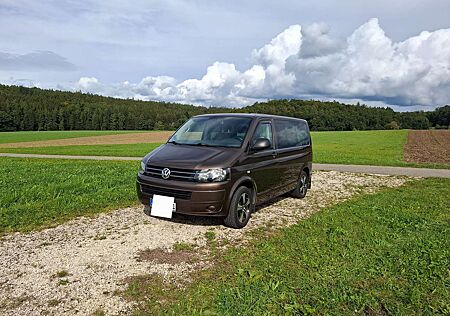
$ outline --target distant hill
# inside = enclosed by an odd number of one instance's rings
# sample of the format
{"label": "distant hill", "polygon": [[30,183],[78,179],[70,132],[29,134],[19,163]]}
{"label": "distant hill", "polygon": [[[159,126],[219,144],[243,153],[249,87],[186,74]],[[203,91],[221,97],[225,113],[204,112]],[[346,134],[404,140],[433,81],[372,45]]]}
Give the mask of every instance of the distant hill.
{"label": "distant hill", "polygon": [[120,99],[76,92],[66,92],[16,86],[0,85],[0,131],[43,130],[154,130],[175,129],[192,116],[200,114],[224,112],[249,112],[281,115],[304,118],[308,121],[312,130],[339,130],[392,129],[401,128],[424,129],[431,127],[448,127],[450,120],[450,106],[441,107],[431,112],[395,112],[389,108],[370,107],[363,105],[348,105],[336,102],[326,102],[311,100],[274,100],[263,103],[259,103],[239,109],[235,109],[211,107],[211,108],[182,104],[152,101],[140,101],[129,99]]}

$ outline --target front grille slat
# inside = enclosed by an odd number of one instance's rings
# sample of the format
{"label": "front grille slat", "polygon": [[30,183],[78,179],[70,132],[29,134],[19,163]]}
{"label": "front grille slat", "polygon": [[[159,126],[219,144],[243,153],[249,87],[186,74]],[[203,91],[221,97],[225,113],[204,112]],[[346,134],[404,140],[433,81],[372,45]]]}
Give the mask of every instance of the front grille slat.
{"label": "front grille slat", "polygon": [[171,178],[178,178],[189,179],[193,179],[193,177],[189,176],[184,176],[172,175],[171,173]]}
{"label": "front grille slat", "polygon": [[[171,172],[170,175],[169,180],[190,181],[194,181],[196,172],[195,170],[191,170],[174,168],[169,168]],[[162,180],[162,170],[167,167],[162,167],[150,165],[147,165],[145,171],[145,175],[157,178],[161,178]]]}
{"label": "front grille slat", "polygon": [[160,176],[162,174],[160,172],[148,171],[148,170],[144,173],[152,174]]}
{"label": "front grille slat", "polygon": [[[194,173],[196,171],[188,170],[190,171],[186,170],[174,169],[170,169],[171,171],[171,173],[182,174],[190,175]],[[164,168],[147,167],[146,170],[151,171],[149,172],[154,172],[161,173],[161,172]]]}
{"label": "front grille slat", "polygon": [[192,195],[192,192],[188,191],[172,189],[165,188],[141,184],[141,191],[144,193],[151,195],[157,194],[158,195],[168,196],[180,199],[190,200]]}
{"label": "front grille slat", "polygon": [[189,175],[193,174],[192,170],[191,172],[179,171],[175,170],[171,170],[171,174],[184,175]]}

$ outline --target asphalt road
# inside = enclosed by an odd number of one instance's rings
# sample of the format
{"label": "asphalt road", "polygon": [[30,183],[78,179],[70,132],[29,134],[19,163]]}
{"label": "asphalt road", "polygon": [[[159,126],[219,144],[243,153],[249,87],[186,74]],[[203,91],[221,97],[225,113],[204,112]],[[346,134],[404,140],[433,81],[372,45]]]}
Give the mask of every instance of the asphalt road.
{"label": "asphalt road", "polygon": [[376,166],[364,165],[353,165],[331,164],[313,164],[313,169],[317,170],[347,172],[375,174],[395,175],[417,177],[431,177],[450,178],[450,170],[446,169],[415,168],[407,167]]}
{"label": "asphalt road", "polygon": [[[376,174],[395,175],[417,177],[431,177],[450,178],[450,170],[446,169],[413,168],[407,167],[376,166],[364,165],[354,165],[332,164],[319,164],[315,163],[312,168],[315,170],[349,172],[359,173]],[[74,159],[97,160],[111,160],[134,161],[138,161],[142,159],[139,157],[121,157],[99,156],[86,156],[64,155],[25,154],[5,153],[0,153],[0,157],[36,158],[57,159]]]}

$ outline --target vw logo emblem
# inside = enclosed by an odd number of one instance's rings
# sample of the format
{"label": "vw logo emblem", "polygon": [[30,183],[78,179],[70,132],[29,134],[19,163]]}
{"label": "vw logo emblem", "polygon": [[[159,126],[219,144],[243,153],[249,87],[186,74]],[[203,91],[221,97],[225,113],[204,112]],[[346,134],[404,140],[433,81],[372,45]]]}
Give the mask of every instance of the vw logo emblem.
{"label": "vw logo emblem", "polygon": [[166,168],[164,168],[161,172],[162,178],[164,179],[168,179],[170,177],[170,173],[171,173],[170,169]]}

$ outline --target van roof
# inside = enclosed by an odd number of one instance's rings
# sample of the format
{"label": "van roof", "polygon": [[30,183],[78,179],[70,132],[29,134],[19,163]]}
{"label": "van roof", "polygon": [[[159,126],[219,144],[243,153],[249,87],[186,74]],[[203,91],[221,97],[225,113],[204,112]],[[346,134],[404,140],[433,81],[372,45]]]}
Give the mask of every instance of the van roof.
{"label": "van roof", "polygon": [[252,113],[214,113],[212,114],[205,114],[194,116],[195,117],[208,117],[213,116],[211,117],[218,116],[228,116],[241,117],[262,118],[277,118],[292,119],[301,120],[306,122],[306,120],[298,118],[285,116],[272,115],[268,114]]}

